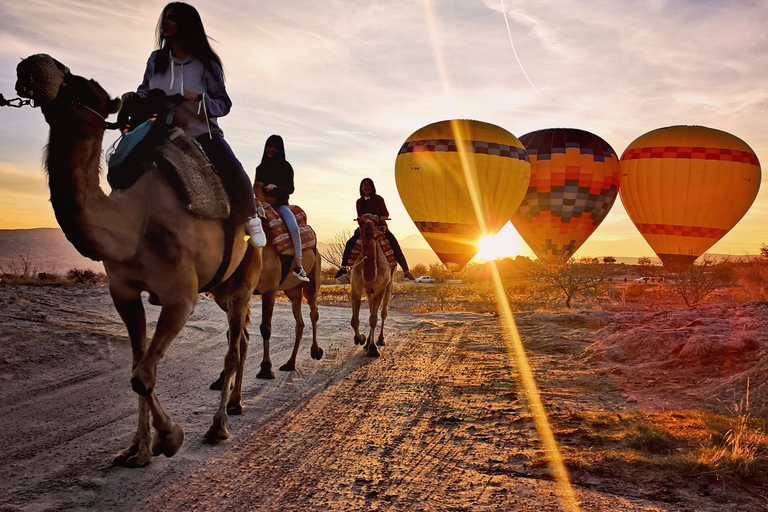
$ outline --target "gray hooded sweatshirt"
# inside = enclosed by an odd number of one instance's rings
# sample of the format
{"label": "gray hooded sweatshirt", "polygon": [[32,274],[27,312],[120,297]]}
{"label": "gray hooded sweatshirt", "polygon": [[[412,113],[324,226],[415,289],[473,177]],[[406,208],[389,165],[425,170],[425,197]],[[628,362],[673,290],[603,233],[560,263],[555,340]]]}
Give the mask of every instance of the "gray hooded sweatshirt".
{"label": "gray hooded sweatshirt", "polygon": [[160,50],[155,50],[149,57],[142,83],[137,90],[138,96],[145,97],[150,89],[161,89],[167,94],[183,94],[186,89],[202,92],[202,98],[197,101],[186,101],[177,109],[174,117],[176,125],[183,129],[188,136],[195,138],[207,133],[223,133],[215,119],[229,113],[232,104],[225,88],[222,68],[215,62],[212,62],[214,73],[205,68],[202,62],[192,57],[182,61],[171,56],[169,65],[164,73],[154,73],[155,59]]}

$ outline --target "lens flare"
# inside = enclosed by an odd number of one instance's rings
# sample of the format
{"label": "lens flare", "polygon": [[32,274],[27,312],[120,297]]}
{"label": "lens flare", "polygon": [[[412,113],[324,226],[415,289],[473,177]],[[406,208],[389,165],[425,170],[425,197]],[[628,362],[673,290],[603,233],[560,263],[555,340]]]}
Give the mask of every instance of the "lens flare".
{"label": "lens flare", "polygon": [[[509,358],[516,364],[535,425],[546,454],[557,485],[558,496],[565,510],[574,511],[580,510],[557,444],[555,440],[528,361],[496,265],[491,264],[496,299],[506,334],[505,339]],[[487,223],[484,217],[480,195],[474,175],[471,170],[463,141],[464,136],[461,124],[452,120],[457,148],[469,191],[473,208],[483,232]],[[444,93],[450,110],[453,106],[445,68],[438,42],[436,23],[432,12],[430,0],[424,0],[425,13]]]}

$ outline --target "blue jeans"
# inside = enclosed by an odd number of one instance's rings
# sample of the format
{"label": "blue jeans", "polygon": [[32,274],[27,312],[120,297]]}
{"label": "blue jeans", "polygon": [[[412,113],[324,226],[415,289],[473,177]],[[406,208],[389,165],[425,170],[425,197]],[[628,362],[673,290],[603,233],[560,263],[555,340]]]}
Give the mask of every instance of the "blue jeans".
{"label": "blue jeans", "polygon": [[289,232],[293,246],[294,246],[295,258],[300,259],[302,258],[302,245],[298,225],[295,217],[288,205],[282,205],[275,208],[281,217]]}
{"label": "blue jeans", "polygon": [[218,133],[212,133],[210,138],[207,133],[196,139],[215,168],[216,172],[221,178],[231,203],[231,212],[230,217],[239,222],[243,222],[256,214],[255,200],[251,181],[243,167],[222,135]]}

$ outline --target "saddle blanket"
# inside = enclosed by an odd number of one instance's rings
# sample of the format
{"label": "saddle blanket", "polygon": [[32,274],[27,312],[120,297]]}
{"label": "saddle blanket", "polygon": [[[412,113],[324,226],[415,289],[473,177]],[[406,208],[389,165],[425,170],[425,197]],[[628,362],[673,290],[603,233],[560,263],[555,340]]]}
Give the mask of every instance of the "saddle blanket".
{"label": "saddle blanket", "polygon": [[222,181],[198,143],[184,134],[180,129],[174,128],[168,137],[159,145],[142,154],[129,158],[114,166],[109,167],[108,180],[113,189],[128,189],[153,164],[162,171],[184,205],[191,214],[204,219],[227,219],[230,215],[230,202]]}
{"label": "saddle blanket", "polygon": [[[288,229],[277,211],[266,203],[262,203],[266,219],[265,225],[265,229],[268,241],[272,242],[278,254],[294,257],[294,250]],[[305,212],[298,205],[288,205],[297,221],[301,238],[301,244],[302,250],[316,247],[317,242],[316,235],[313,229],[307,224]]]}
{"label": "saddle blanket", "polygon": [[[379,244],[388,260],[389,265],[393,265],[397,264],[395,255],[390,243],[383,232],[378,231],[376,235],[376,240]],[[347,267],[351,267],[355,262],[362,252],[363,248],[362,238],[358,238],[358,239],[352,250],[350,259],[347,263]]]}

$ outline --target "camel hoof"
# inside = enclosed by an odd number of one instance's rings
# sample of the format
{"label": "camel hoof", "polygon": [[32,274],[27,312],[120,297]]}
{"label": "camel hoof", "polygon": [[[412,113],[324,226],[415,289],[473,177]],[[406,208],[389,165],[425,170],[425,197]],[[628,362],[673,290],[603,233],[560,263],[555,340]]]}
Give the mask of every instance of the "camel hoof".
{"label": "camel hoof", "polygon": [[295,363],[288,362],[278,368],[281,371],[295,371]]}
{"label": "camel hoof", "polygon": [[241,403],[237,402],[228,402],[226,410],[228,415],[235,416],[242,415],[244,409]]}
{"label": "camel hoof", "polygon": [[358,345],[364,345],[366,341],[366,338],[361,334],[359,335],[355,335],[354,340],[355,344]]}
{"label": "camel hoof", "polygon": [[204,442],[211,444],[215,444],[221,441],[225,440],[229,438],[229,433],[225,426],[217,426],[215,422],[209,429],[206,433],[204,437]]}
{"label": "camel hoof", "polygon": [[152,388],[147,388],[140,378],[134,376],[131,380],[131,384],[132,388],[135,392],[141,396],[149,396],[152,392]]}
{"label": "camel hoof", "polygon": [[316,348],[312,347],[311,351],[311,355],[312,359],[321,360],[323,356],[324,352],[322,348],[318,346]]}
{"label": "camel hoof", "polygon": [[113,460],[113,465],[121,467],[132,468],[144,467],[150,464],[153,459],[152,455],[147,451],[140,451],[137,445],[134,444],[116,454]]}
{"label": "camel hoof", "polygon": [[385,341],[383,337],[378,338],[378,339],[376,344],[379,346],[384,346],[386,345]]}
{"label": "camel hoof", "polygon": [[169,458],[176,454],[182,445],[184,440],[184,434],[183,430],[178,424],[174,422],[169,432],[164,432],[156,431],[153,437],[152,448],[152,454],[157,456],[162,454]]}
{"label": "camel hoof", "polygon": [[262,379],[274,379],[275,376],[271,369],[272,367],[271,363],[267,363],[263,362],[261,365],[261,371],[257,374],[257,378]]}
{"label": "camel hoof", "polygon": [[380,353],[375,344],[374,343],[370,343],[367,350],[367,356],[370,357],[380,357]]}

